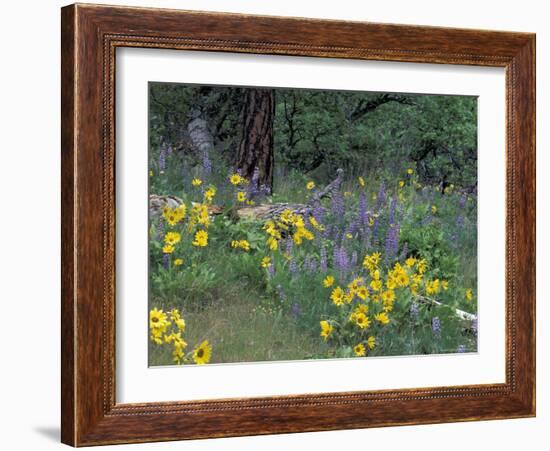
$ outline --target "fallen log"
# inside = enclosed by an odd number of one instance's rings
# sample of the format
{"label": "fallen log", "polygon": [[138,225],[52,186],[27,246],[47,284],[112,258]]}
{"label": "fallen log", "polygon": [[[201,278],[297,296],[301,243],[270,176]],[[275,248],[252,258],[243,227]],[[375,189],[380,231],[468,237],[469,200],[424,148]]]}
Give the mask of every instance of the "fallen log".
{"label": "fallen log", "polygon": [[[306,215],[310,213],[315,206],[324,198],[330,198],[335,191],[339,190],[343,181],[344,173],[343,169],[338,169],[336,178],[322,189],[317,191],[312,194],[310,199],[306,204],[288,203],[264,203],[252,206],[244,206],[236,208],[234,211],[235,216],[240,219],[255,219],[266,220],[278,217],[283,211],[288,209],[294,214]],[[182,199],[175,196],[161,196],[150,193],[149,200],[149,208],[151,217],[156,217],[162,214],[163,209],[167,206],[171,208],[175,208],[183,203]],[[208,206],[210,214],[215,215],[223,213],[223,206],[213,205]]]}
{"label": "fallen log", "polygon": [[[477,315],[455,308],[454,311],[455,315],[461,319],[468,321],[477,321]],[[423,296],[416,295],[416,299],[425,304],[430,304],[440,306],[446,306],[446,305],[434,299]]]}

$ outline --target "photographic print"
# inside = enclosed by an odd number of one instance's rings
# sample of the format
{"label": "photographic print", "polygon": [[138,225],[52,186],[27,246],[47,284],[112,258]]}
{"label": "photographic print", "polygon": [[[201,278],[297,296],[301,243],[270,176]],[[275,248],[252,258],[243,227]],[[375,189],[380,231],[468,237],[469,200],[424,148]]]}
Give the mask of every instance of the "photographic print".
{"label": "photographic print", "polygon": [[149,165],[147,169],[149,182],[149,282],[148,341],[150,366],[373,357],[477,352],[477,97],[468,96],[180,84],[149,82]]}

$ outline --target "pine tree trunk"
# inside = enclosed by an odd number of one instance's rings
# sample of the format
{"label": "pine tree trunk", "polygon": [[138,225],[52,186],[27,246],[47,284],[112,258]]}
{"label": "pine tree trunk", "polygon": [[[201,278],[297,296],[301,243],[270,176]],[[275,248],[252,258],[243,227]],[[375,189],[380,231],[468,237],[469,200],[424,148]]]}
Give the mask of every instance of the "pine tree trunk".
{"label": "pine tree trunk", "polygon": [[272,89],[265,89],[254,88],[246,90],[243,117],[243,132],[237,155],[236,167],[245,178],[251,179],[256,167],[259,172],[259,185],[264,185],[271,190],[273,183],[273,168],[274,164],[273,143],[274,99],[274,93]]}

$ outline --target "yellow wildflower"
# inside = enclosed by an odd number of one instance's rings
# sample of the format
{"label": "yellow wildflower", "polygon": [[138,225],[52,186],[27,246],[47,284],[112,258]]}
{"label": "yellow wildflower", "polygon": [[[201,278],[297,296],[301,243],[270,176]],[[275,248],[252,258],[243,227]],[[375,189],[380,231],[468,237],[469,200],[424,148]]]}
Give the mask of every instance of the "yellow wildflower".
{"label": "yellow wildflower", "polygon": [[311,224],[316,230],[323,231],[325,230],[325,227],[323,225],[319,224],[315,217],[311,216],[309,217],[309,221]]}
{"label": "yellow wildflower", "polygon": [[205,202],[211,203],[217,191],[215,187],[214,186],[210,186],[205,192],[204,194],[204,198]]}
{"label": "yellow wildflower", "polygon": [[375,291],[380,291],[382,287],[382,281],[380,280],[375,280],[377,279],[370,281],[370,287]]}
{"label": "yellow wildflower", "polygon": [[364,343],[359,343],[353,348],[356,355],[357,356],[362,357],[360,356],[365,356],[366,350],[364,345],[362,344]]}
{"label": "yellow wildflower", "polygon": [[315,183],[312,181],[311,181],[307,183],[306,188],[309,190],[311,190],[315,188]]}
{"label": "yellow wildflower", "polygon": [[191,243],[195,246],[200,247],[206,247],[208,243],[208,234],[205,230],[200,230],[195,233],[194,241]]}
{"label": "yellow wildflower", "polygon": [[409,285],[409,276],[404,272],[400,272],[395,278],[395,279],[397,283],[400,287],[405,287]]}
{"label": "yellow wildflower", "polygon": [[465,298],[466,296],[467,301],[472,301],[473,299],[473,293],[472,289],[468,288],[465,293]]}
{"label": "yellow wildflower", "polygon": [[339,306],[343,304],[344,300],[344,296],[345,294],[341,287],[336,287],[332,292],[330,298],[335,305]]}
{"label": "yellow wildflower", "polygon": [[332,286],[335,280],[333,276],[329,275],[323,280],[323,285],[328,288],[328,287]]}
{"label": "yellow wildflower", "polygon": [[417,260],[415,258],[411,257],[410,257],[405,260],[406,267],[407,265],[410,269],[411,268],[416,264]]}
{"label": "yellow wildflower", "polygon": [[399,187],[402,188],[404,187],[405,183],[402,179],[400,182],[399,180]]}
{"label": "yellow wildflower", "polygon": [[412,168],[408,168],[407,170],[407,174],[410,175],[412,175],[414,171],[413,170]]}
{"label": "yellow wildflower", "polygon": [[427,268],[427,263],[425,259],[423,259],[417,262],[417,269],[419,274],[424,274]]}
{"label": "yellow wildflower", "polygon": [[364,304],[360,304],[355,308],[354,313],[362,313],[366,314],[369,312],[369,308],[368,305]]}
{"label": "yellow wildflower", "polygon": [[331,333],[332,333],[333,329],[332,325],[327,321],[323,319],[320,323],[321,331],[320,336],[324,338],[327,340]]}
{"label": "yellow wildflower", "polygon": [[150,311],[150,315],[149,317],[150,321],[149,325],[151,329],[165,329],[168,324],[167,317],[166,313],[161,309],[154,308]]}
{"label": "yellow wildflower", "polygon": [[435,214],[437,211],[437,207],[436,205],[432,205],[431,208],[432,213]]}
{"label": "yellow wildflower", "polygon": [[376,341],[374,336],[369,336],[367,340],[367,345],[372,351],[376,345]]}
{"label": "yellow wildflower", "polygon": [[178,258],[174,260],[174,264],[175,266],[179,266],[183,265],[183,259],[179,258]]}
{"label": "yellow wildflower", "polygon": [[175,250],[174,246],[167,244],[162,248],[163,253],[167,254],[171,254]]}
{"label": "yellow wildflower", "polygon": [[363,300],[367,299],[367,298],[369,295],[368,289],[364,286],[361,286],[357,288],[356,293],[359,298]]}
{"label": "yellow wildflower", "polygon": [[370,325],[370,321],[366,314],[362,312],[355,312],[350,315],[350,321],[352,322],[362,329],[367,329]]}
{"label": "yellow wildflower", "polygon": [[200,186],[201,184],[202,186],[202,180],[197,178],[196,178],[192,180],[192,185],[196,187]]}
{"label": "yellow wildflower", "polygon": [[363,177],[359,176],[358,178],[358,182],[361,187],[365,187],[365,181]]}
{"label": "yellow wildflower", "polygon": [[239,191],[237,194],[237,200],[240,202],[245,202],[246,198],[246,193],[242,191]]}
{"label": "yellow wildflower", "polygon": [[426,283],[426,292],[428,295],[432,295],[438,293],[440,290],[440,283],[439,279],[435,279]]}
{"label": "yellow wildflower", "polygon": [[207,340],[205,340],[194,350],[193,355],[193,359],[195,363],[200,365],[205,364],[209,362],[211,358],[211,354],[212,350],[211,346]]}
{"label": "yellow wildflower", "polygon": [[293,236],[293,240],[297,245],[301,245],[304,238],[310,241],[314,239],[314,237],[313,233],[304,227],[298,227]]}
{"label": "yellow wildflower", "polygon": [[172,246],[179,242],[181,240],[181,236],[180,233],[171,231],[165,234],[164,241],[165,243]]}
{"label": "yellow wildflower", "polygon": [[270,236],[267,241],[267,244],[270,250],[274,250],[273,251],[278,249],[278,240],[272,236]]}
{"label": "yellow wildflower", "polygon": [[236,185],[234,186],[241,184],[243,180],[243,178],[238,174],[235,174],[231,175],[229,180],[231,184]]}
{"label": "yellow wildflower", "polygon": [[374,319],[381,323],[382,325],[386,325],[390,322],[389,318],[385,312],[381,312],[374,316]]}
{"label": "yellow wildflower", "polygon": [[267,256],[265,257],[263,257],[260,264],[262,268],[267,268],[271,266],[271,258]]}
{"label": "yellow wildflower", "polygon": [[443,290],[447,291],[449,287],[448,281],[447,280],[443,280],[441,281],[441,285],[443,289]]}

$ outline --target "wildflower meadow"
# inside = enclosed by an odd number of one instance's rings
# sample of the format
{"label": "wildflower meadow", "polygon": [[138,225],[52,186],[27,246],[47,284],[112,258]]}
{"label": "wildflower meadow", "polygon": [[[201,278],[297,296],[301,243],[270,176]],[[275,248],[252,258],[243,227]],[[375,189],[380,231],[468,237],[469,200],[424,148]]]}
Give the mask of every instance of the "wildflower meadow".
{"label": "wildflower meadow", "polygon": [[474,97],[188,85],[149,83],[149,364],[172,365],[389,356],[477,352],[477,102]]}

